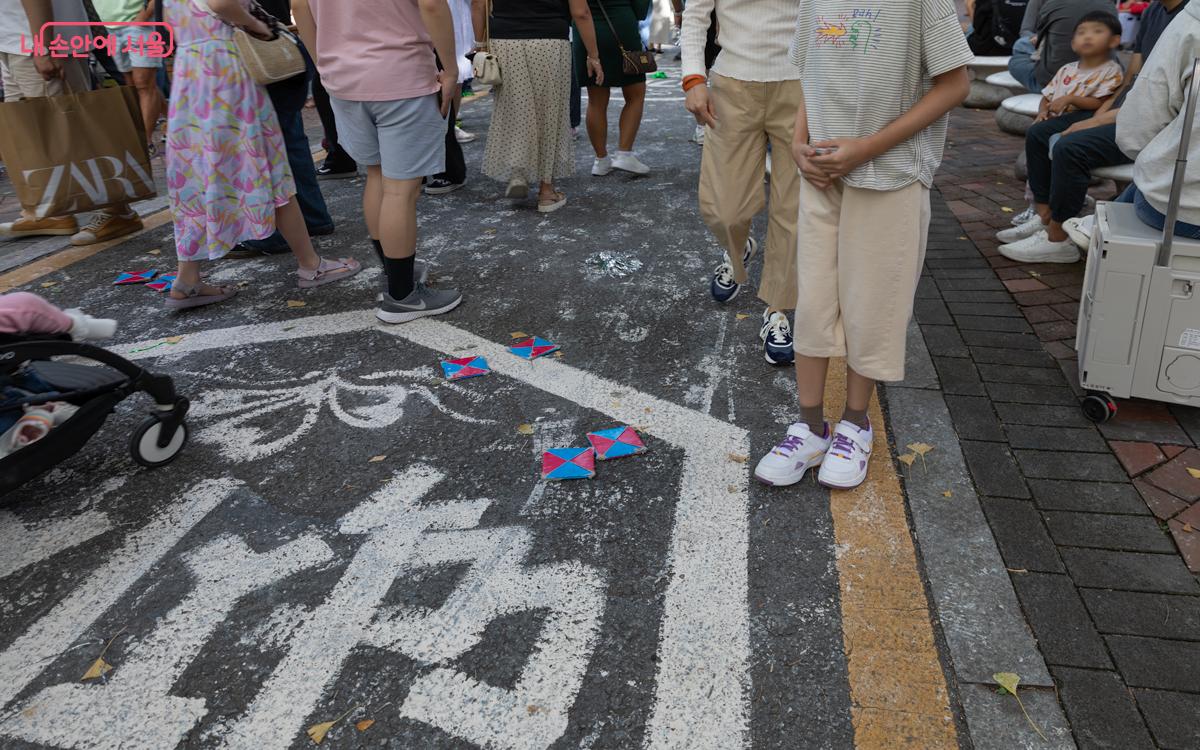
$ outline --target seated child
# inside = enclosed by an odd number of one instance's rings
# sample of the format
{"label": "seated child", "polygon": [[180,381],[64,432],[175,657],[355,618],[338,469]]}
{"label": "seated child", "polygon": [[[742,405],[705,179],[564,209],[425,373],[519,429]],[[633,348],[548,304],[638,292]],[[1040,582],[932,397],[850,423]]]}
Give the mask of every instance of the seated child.
{"label": "seated child", "polygon": [[1004,245],[1001,251],[1007,257],[1016,257],[1032,262],[1073,262],[1078,260],[1078,250],[1061,225],[1076,213],[1066,208],[1070,191],[1054,181],[1067,179],[1066,172],[1059,173],[1052,165],[1052,142],[1072,125],[1088,118],[1121,88],[1124,72],[1111,55],[1120,43],[1121,24],[1114,12],[1094,11],[1084,15],[1076,26],[1071,46],[1080,59],[1063,66],[1044,90],[1038,117],[1026,133],[1026,152],[1028,177],[1036,214],[1025,223],[998,233],[997,237]]}
{"label": "seated child", "polygon": [[72,339],[78,341],[111,338],[115,333],[117,325],[115,320],[94,318],[77,309],[62,310],[37,295],[25,291],[0,295],[0,334],[31,336],[38,334],[69,334]]}

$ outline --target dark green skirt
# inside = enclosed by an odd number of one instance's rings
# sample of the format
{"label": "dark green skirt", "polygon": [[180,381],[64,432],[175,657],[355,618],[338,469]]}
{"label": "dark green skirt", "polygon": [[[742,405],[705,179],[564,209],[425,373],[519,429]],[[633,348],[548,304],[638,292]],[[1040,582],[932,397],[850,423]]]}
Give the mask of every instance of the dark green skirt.
{"label": "dark green skirt", "polygon": [[[624,73],[621,52],[608,23],[596,4],[592,1],[591,6],[601,64],[604,71],[604,87],[621,87],[645,82],[645,75],[629,76]],[[632,8],[628,3],[609,1],[605,7],[625,49],[631,51],[637,51],[642,49],[637,19]],[[586,50],[576,29],[573,34],[573,49],[575,70],[578,81],[584,86],[596,85],[587,75]]]}

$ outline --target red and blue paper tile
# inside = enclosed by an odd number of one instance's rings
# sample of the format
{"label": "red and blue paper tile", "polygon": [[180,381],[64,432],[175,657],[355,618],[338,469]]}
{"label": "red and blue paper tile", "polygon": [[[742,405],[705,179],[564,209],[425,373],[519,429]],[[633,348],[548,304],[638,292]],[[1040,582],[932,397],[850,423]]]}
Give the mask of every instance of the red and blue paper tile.
{"label": "red and blue paper tile", "polygon": [[532,337],[514,342],[509,348],[510,352],[519,357],[531,360],[558,350],[559,346],[539,337]]}
{"label": "red and blue paper tile", "polygon": [[147,287],[159,292],[168,292],[171,288],[173,283],[176,278],[176,274],[166,274],[159,276],[156,280],[146,284]]}
{"label": "red and blue paper tile", "polygon": [[491,372],[485,358],[481,356],[474,356],[443,361],[441,363],[445,378],[451,380],[463,379],[485,375]]}
{"label": "red and blue paper tile", "polygon": [[543,454],[542,479],[549,480],[589,479],[595,477],[594,451],[590,448],[556,448],[546,450]]}
{"label": "red and blue paper tile", "polygon": [[157,272],[153,269],[139,270],[141,271],[121,272],[113,283],[114,285],[143,284],[153,279]]}
{"label": "red and blue paper tile", "polygon": [[636,431],[628,426],[618,426],[586,434],[587,438],[593,449],[598,460],[607,460],[636,454],[646,451],[645,446]]}

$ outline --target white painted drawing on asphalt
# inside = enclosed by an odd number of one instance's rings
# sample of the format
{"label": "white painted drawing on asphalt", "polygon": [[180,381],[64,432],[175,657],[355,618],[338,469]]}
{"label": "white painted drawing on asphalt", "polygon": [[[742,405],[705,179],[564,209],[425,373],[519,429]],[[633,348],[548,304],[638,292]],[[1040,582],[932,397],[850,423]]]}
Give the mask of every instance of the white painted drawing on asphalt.
{"label": "white painted drawing on asphalt", "polygon": [[[104,685],[86,685],[75,682],[51,686],[32,698],[0,728],[6,735],[53,746],[97,750],[118,747],[128,750],[160,750],[178,745],[206,714],[204,699],[170,696],[172,686],[241,598],[287,577],[332,559],[333,551],[315,535],[302,537],[263,554],[255,554],[240,538],[225,535],[183,556],[196,584],[183,601],[160,619],[152,633],[129,648],[120,667]],[[83,733],[75,721],[81,716],[94,718]]]}
{"label": "white painted drawing on asphalt", "polygon": [[[342,423],[361,429],[383,429],[403,419],[405,402],[412,398],[422,399],[444,414],[460,421],[482,424],[491,422],[466,415],[446,407],[430,386],[435,383],[429,370],[375,372],[354,378],[343,377],[335,370],[309,372],[297,378],[249,385],[220,378],[215,379],[219,385],[203,392],[193,403],[189,417],[203,425],[195,434],[195,440],[214,445],[225,459],[236,461],[256,460],[275,454],[293,444],[314,428],[325,408]],[[214,381],[213,375],[205,375],[204,381]],[[446,384],[447,388],[458,389],[454,384]]]}

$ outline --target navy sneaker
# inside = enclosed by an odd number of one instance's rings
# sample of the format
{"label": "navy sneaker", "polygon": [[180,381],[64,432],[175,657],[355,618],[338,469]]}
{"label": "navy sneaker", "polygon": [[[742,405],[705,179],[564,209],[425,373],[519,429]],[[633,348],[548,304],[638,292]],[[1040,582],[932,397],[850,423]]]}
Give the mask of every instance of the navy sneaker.
{"label": "navy sneaker", "polygon": [[765,311],[763,324],[760,330],[760,338],[763,342],[764,356],[767,362],[773,365],[782,365],[792,363],[794,359],[793,338],[790,324],[786,314],[782,312],[776,312],[769,315]]}
{"label": "navy sneaker", "polygon": [[[740,290],[740,284],[735,281],[733,268],[727,253],[724,253],[722,264],[718,266],[713,276],[710,286],[710,290],[714,300],[723,304],[732,301],[737,295]],[[743,268],[747,267],[757,251],[757,242],[752,238],[748,238],[743,254]]]}

